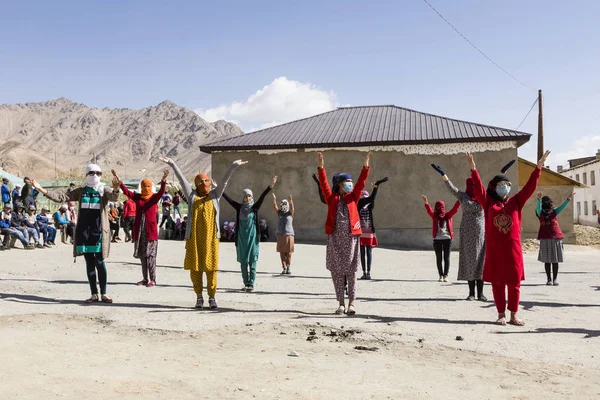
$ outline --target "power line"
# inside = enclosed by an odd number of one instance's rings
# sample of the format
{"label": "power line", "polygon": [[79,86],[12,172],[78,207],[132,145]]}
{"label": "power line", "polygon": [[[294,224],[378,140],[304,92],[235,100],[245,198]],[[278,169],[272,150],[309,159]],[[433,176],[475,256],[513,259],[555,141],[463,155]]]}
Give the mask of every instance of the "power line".
{"label": "power line", "polygon": [[423,0],[426,4],[458,34],[475,49],[489,61],[507,75],[520,84],[525,87],[531,90],[535,90],[518,79],[513,75],[506,70],[488,56],[480,49],[467,38],[454,26],[436,9],[426,0]]}
{"label": "power line", "polygon": [[517,127],[515,130],[518,130],[520,127],[524,122],[527,118],[535,106],[538,102],[539,98],[536,98],[536,99],[526,115],[525,116],[521,122]]}

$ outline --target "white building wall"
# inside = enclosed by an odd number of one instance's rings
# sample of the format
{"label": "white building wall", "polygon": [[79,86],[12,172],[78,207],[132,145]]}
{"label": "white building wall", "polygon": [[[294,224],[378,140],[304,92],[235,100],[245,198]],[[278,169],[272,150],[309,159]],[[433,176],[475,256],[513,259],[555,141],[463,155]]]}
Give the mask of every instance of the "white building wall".
{"label": "white building wall", "polygon": [[561,174],[588,186],[586,188],[575,188],[575,195],[573,207],[574,217],[574,223],[591,226],[598,226],[598,218],[596,214],[596,210],[600,205],[600,159],[562,172]]}

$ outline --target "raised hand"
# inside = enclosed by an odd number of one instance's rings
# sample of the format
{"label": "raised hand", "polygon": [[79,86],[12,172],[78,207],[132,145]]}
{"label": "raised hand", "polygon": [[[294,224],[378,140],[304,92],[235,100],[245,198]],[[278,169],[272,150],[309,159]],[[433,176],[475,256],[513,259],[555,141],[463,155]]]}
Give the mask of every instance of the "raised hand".
{"label": "raised hand", "polygon": [[41,191],[42,188],[36,180],[32,179],[31,182],[32,186],[40,191]]}
{"label": "raised hand", "polygon": [[428,200],[427,196],[423,195],[421,195],[421,197],[425,204],[428,204],[429,203]]}
{"label": "raised hand", "polygon": [[471,170],[475,170],[476,168],[475,162],[473,157],[471,153],[467,152],[468,153],[465,153],[468,160],[470,164],[470,168]]}
{"label": "raised hand", "polygon": [[547,150],[539,161],[538,160],[537,168],[538,168],[542,169],[545,164],[546,160],[551,152],[548,149],[548,152]]}
{"label": "raised hand", "polygon": [[274,193],[272,193],[272,196],[275,203],[276,201],[276,194]]}
{"label": "raised hand", "polygon": [[443,169],[438,165],[432,163],[431,166],[435,171],[436,171],[442,176],[446,175]]}
{"label": "raised hand", "polygon": [[289,202],[291,203],[293,201],[293,197],[291,193],[288,198]]}
{"label": "raised hand", "polygon": [[369,167],[369,164],[372,153],[373,152],[369,151],[366,156],[365,158],[364,167]]}
{"label": "raised hand", "polygon": [[576,194],[575,192],[572,192],[568,197],[569,200],[573,200],[573,199]]}
{"label": "raised hand", "polygon": [[537,193],[537,199],[540,200],[541,200],[543,196],[543,192],[539,191]]}
{"label": "raised hand", "polygon": [[269,187],[272,189],[275,185],[278,179],[278,178],[277,174],[275,177],[274,175],[272,182]]}
{"label": "raised hand", "polygon": [[321,152],[317,152],[318,166],[319,168],[323,168],[324,166],[324,162],[323,153]]}
{"label": "raised hand", "polygon": [[217,188],[218,186],[216,182],[217,181],[213,181],[215,180],[211,178],[211,186],[212,184],[213,188]]}
{"label": "raised hand", "polygon": [[244,165],[248,163],[248,161],[243,161],[240,159],[238,160],[236,160],[232,162],[233,165],[238,166]]}
{"label": "raised hand", "polygon": [[116,173],[114,169],[112,170],[111,171],[113,176],[112,181],[112,185],[114,190],[118,190],[122,182]]}
{"label": "raised hand", "polygon": [[166,182],[166,180],[168,176],[170,171],[168,170],[170,169],[165,169],[163,172],[163,176],[161,180]]}
{"label": "raised hand", "polygon": [[159,160],[167,164],[171,165],[173,162],[174,161],[170,158],[166,157],[159,157]]}

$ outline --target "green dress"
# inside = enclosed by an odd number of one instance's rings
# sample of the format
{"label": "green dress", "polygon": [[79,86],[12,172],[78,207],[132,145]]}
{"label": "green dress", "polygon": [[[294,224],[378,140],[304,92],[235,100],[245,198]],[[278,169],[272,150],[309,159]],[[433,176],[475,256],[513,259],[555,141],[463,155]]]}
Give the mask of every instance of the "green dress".
{"label": "green dress", "polygon": [[242,264],[250,264],[258,260],[259,252],[259,237],[256,230],[256,212],[250,212],[246,220],[240,217],[237,235],[237,261]]}

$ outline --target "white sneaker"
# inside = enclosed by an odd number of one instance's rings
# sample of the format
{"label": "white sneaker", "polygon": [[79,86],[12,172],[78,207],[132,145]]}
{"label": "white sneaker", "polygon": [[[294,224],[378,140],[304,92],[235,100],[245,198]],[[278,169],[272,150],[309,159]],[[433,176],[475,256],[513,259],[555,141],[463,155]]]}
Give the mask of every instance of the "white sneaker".
{"label": "white sneaker", "polygon": [[203,309],[203,303],[204,301],[202,297],[197,297],[197,300],[195,306],[196,309]]}

